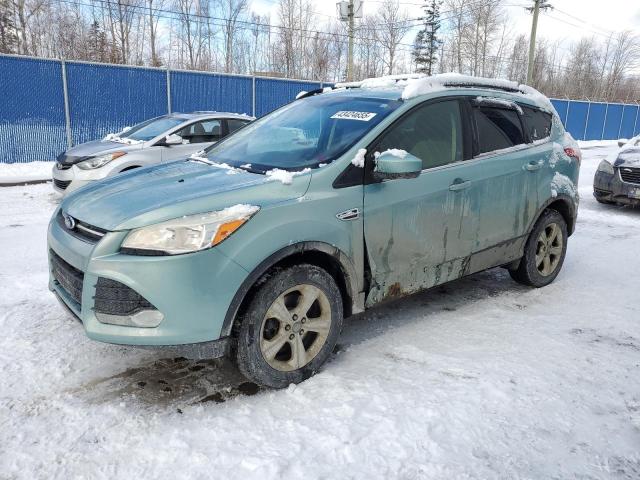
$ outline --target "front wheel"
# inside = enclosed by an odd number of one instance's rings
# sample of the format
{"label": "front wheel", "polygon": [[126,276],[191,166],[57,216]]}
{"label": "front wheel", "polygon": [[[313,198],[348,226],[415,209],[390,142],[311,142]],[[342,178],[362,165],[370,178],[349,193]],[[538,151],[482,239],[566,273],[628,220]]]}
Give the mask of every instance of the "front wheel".
{"label": "front wheel", "polygon": [[282,389],[292,383],[298,383],[312,376],[327,359],[335,346],[342,326],[343,315],[341,294],[333,277],[324,270],[314,265],[302,264],[274,271],[261,280],[245,313],[241,319],[238,333],[236,358],[239,369],[246,377],[261,385]]}
{"label": "front wheel", "polygon": [[510,269],[509,272],[512,278],[519,283],[535,287],[542,287],[551,283],[557,276],[562,266],[566,253],[568,235],[566,221],[556,210],[548,209],[539,218],[530,234],[524,249],[524,255],[520,261],[517,269]]}

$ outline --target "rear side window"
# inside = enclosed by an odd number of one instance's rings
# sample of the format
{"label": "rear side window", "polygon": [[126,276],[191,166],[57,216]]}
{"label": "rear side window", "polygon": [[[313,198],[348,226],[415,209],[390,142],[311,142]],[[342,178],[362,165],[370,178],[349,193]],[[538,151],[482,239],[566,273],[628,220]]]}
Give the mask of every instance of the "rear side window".
{"label": "rear side window", "polygon": [[507,148],[524,143],[524,139],[520,119],[516,110],[502,108],[477,106],[473,108],[477,134],[478,138],[478,154],[481,154]]}
{"label": "rear side window", "polygon": [[552,116],[548,113],[538,109],[522,105],[520,105],[522,109],[524,123],[530,140],[533,141],[540,140],[549,137],[551,133],[552,121]]}
{"label": "rear side window", "polygon": [[463,141],[460,105],[457,100],[447,100],[419,107],[410,112],[387,130],[375,150],[381,152],[390,149],[402,149],[422,160],[422,168],[426,169],[440,166],[463,160]]}

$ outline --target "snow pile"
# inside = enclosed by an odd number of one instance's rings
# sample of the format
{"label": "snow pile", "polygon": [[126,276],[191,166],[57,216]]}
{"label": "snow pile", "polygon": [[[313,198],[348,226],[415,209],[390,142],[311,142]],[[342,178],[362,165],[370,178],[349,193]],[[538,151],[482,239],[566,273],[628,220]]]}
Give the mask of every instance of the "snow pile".
{"label": "snow pile", "polygon": [[500,106],[505,108],[512,109],[516,110],[518,113],[522,114],[523,112],[521,107],[516,103],[505,99],[494,97],[489,97],[479,96],[474,100],[479,104],[486,104],[490,106]]}
{"label": "snow pile", "polygon": [[360,84],[360,88],[366,89],[387,88],[398,86],[406,86],[409,80],[416,79],[425,78],[426,74],[398,74],[396,75],[390,75],[365,79]]}
{"label": "snow pile", "polygon": [[[640,145],[640,135],[630,138],[624,145],[616,150],[609,154],[606,158],[607,162],[611,163],[613,165],[620,156],[623,153],[628,150],[637,148],[638,145]],[[614,141],[616,145],[618,141]]]}
{"label": "snow pile", "polygon": [[292,183],[294,177],[311,171],[311,168],[306,168],[300,171],[289,171],[276,168],[266,172],[267,177],[272,180],[279,181],[283,184],[288,185]]}
{"label": "snow pile", "polygon": [[50,161],[33,161],[35,162],[21,163],[0,163],[0,184],[7,183],[17,183],[51,179],[54,162]]}
{"label": "snow pile", "polygon": [[228,172],[225,172],[230,175],[236,174],[245,171],[242,169],[236,168],[226,163],[213,163],[212,166],[217,168],[224,169]]}
{"label": "snow pile", "polygon": [[512,94],[519,95],[531,100],[541,107],[553,113],[555,109],[548,98],[535,89],[526,85],[520,85],[515,82],[509,80],[470,76],[454,73],[444,73],[431,76],[426,76],[408,80],[408,82],[402,93],[402,99],[407,100],[419,96],[453,87],[477,86],[499,88],[513,91]]}
{"label": "snow pile", "polygon": [[367,151],[366,149],[362,148],[361,149],[360,148],[353,159],[352,159],[351,163],[355,166],[361,168],[363,168],[365,164],[365,158]]}
{"label": "snow pile", "polygon": [[250,217],[256,213],[260,208],[257,206],[246,204],[237,204],[226,208],[218,212],[219,217],[227,217],[236,219],[239,218],[246,218]]}
{"label": "snow pile", "polygon": [[572,197],[576,197],[577,193],[576,187],[572,180],[567,176],[558,172],[556,172],[552,180],[551,185],[551,190],[553,198],[557,197],[558,193],[564,193],[569,195]]}
{"label": "snow pile", "polygon": [[403,159],[408,155],[408,152],[404,150],[395,148],[394,148],[383,151],[381,154],[387,153],[396,157]]}
{"label": "snow pile", "polygon": [[296,100],[302,97],[308,93],[308,92],[303,90],[301,91],[297,94],[295,98]]}
{"label": "snow pile", "polygon": [[104,141],[108,141],[120,143],[130,145],[135,145],[144,143],[144,141],[140,140],[136,140],[128,138],[124,138],[117,136],[120,134],[109,133],[101,140]]}

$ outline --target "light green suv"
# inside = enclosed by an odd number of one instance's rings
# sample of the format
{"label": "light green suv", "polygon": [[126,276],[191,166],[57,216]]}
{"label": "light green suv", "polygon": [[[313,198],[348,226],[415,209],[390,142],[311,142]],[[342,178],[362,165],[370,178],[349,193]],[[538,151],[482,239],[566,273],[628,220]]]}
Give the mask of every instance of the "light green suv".
{"label": "light green suv", "polygon": [[308,94],[260,119],[196,156],[164,165],[133,171],[83,188],[65,198],[51,220],[48,233],[50,288],[82,323],[90,339],[119,344],[151,346],[178,346],[196,356],[232,354],[245,376],[262,385],[281,387],[307,379],[327,360],[336,344],[344,319],[384,301],[394,299],[493,267],[506,267],[516,281],[539,288],[558,276],[576,219],[580,151],[564,130],[549,101],[533,89],[507,82],[455,76],[378,80]]}

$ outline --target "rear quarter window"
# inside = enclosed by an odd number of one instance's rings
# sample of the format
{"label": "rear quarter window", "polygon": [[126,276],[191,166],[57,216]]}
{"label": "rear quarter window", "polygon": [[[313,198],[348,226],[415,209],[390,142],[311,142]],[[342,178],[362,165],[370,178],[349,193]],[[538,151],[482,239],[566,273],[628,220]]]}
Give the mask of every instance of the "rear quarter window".
{"label": "rear quarter window", "polygon": [[518,114],[515,110],[511,109],[491,107],[475,106],[473,108],[476,126],[478,150],[477,154],[487,153],[525,143],[521,124]]}
{"label": "rear quarter window", "polygon": [[549,137],[551,133],[552,123],[552,115],[541,110],[523,105],[519,105],[522,109],[525,128],[531,141],[541,140]]}

